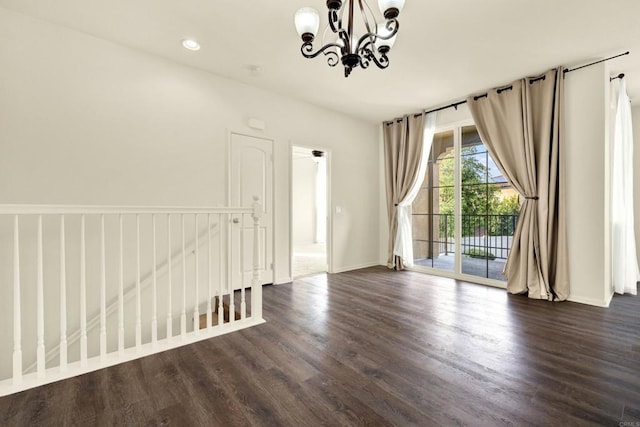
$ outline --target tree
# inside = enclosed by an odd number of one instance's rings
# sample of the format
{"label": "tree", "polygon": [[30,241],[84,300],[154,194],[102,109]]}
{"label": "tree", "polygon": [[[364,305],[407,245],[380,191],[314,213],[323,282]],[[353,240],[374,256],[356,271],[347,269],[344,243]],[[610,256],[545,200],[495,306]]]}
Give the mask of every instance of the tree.
{"label": "tree", "polygon": [[520,208],[520,201],[518,195],[512,195],[514,196],[505,197],[500,200],[492,206],[491,213],[501,215],[518,215]]}
{"label": "tree", "polygon": [[491,233],[493,235],[505,235],[512,236],[515,230],[515,226],[520,209],[520,199],[518,195],[512,195],[514,196],[504,197],[492,206],[491,211],[492,215],[500,215],[493,221]]}
{"label": "tree", "polygon": [[[520,206],[518,196],[500,198],[501,190],[497,184],[489,181],[489,169],[485,163],[480,161],[475,154],[479,154],[477,145],[463,148],[461,164],[462,194],[462,204],[461,209],[463,217],[462,231],[463,235],[475,235],[481,228],[486,234],[494,235],[509,231],[513,233],[512,218],[508,217],[495,219],[493,216],[490,222],[487,214],[509,216],[518,214]],[[454,215],[454,157],[446,157],[438,161],[439,171],[439,213],[443,215]],[[446,221],[446,236],[453,237],[453,221]],[[445,234],[445,224],[441,221],[441,233]]]}

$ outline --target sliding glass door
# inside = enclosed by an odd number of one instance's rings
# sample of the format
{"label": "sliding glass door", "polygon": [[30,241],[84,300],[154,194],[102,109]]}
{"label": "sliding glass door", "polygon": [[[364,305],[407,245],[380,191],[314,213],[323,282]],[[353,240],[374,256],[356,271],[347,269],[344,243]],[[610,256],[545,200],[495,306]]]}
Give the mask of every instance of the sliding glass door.
{"label": "sliding glass door", "polygon": [[453,272],[455,259],[454,212],[454,168],[455,162],[454,131],[445,131],[435,135],[433,141],[424,181],[412,206],[412,227],[414,243],[414,263],[419,266],[434,268]]}
{"label": "sliding glass door", "polygon": [[519,208],[519,197],[500,172],[481,140],[474,125],[466,125],[442,131],[435,135],[430,154],[426,176],[413,206],[414,261],[416,268],[460,278],[473,279],[480,282],[505,281],[502,273],[511,245]]}

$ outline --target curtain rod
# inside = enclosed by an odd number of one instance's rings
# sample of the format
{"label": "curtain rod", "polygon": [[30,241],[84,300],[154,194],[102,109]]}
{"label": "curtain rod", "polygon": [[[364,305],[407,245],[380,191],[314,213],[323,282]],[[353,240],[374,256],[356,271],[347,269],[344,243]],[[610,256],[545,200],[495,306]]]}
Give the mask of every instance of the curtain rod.
{"label": "curtain rod", "polygon": [[[630,54],[630,51],[628,51],[623,53],[597,61],[590,63],[571,69],[565,69],[564,74],[597,64],[603,62],[607,61],[623,56]],[[427,114],[451,108],[457,109],[458,106],[467,103],[466,99],[459,101],[450,104],[427,111],[423,114]],[[394,122],[399,122],[403,120],[400,118],[389,121],[383,122],[383,124],[388,125],[392,124]],[[544,76],[532,78],[530,83],[540,80],[544,80]],[[512,86],[507,86],[498,90],[498,94],[499,93],[506,90],[512,89]],[[475,96],[474,99],[478,99],[487,96],[487,93]],[[616,77],[609,79],[611,80],[624,77],[624,74],[620,74]],[[421,116],[423,113],[417,113],[413,115],[417,117]]]}
{"label": "curtain rod", "polygon": [[628,51],[623,53],[607,58],[587,64],[571,69],[566,69],[564,72],[565,74],[574,71],[600,63],[623,56],[630,54],[630,52]]}

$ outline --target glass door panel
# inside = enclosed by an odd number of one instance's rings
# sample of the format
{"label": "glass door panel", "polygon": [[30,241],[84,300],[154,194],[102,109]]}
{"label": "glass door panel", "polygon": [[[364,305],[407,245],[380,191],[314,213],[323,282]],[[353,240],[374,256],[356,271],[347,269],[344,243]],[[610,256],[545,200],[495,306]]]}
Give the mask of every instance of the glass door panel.
{"label": "glass door panel", "polygon": [[414,261],[415,265],[440,269],[453,272],[455,268],[455,248],[454,207],[455,193],[454,170],[455,160],[454,137],[454,131],[450,130],[436,134],[432,144],[426,174],[418,194],[412,206]]}
{"label": "glass door panel", "polygon": [[473,276],[484,279],[506,281],[502,274],[512,243],[520,206],[518,194],[508,183],[486,149],[474,125],[469,125],[437,133],[434,138],[429,156],[427,169],[424,180],[412,207],[414,256],[414,264],[419,267],[425,267],[448,271],[457,276],[467,278]]}
{"label": "glass door panel", "polygon": [[475,126],[462,126],[461,151],[461,250],[462,254],[461,265],[462,273],[502,281],[506,280],[502,274],[512,241],[513,232],[519,209],[518,195],[508,183],[496,165],[480,138]]}

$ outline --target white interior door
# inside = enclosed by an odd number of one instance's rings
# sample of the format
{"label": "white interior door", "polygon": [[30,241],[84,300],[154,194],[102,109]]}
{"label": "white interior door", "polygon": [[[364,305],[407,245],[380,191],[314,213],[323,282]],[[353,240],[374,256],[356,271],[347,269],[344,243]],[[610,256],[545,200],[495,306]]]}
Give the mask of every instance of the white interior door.
{"label": "white interior door", "polygon": [[[263,210],[259,228],[260,236],[259,265],[262,284],[273,283],[274,279],[273,268],[273,140],[249,136],[235,133],[231,133],[230,139],[229,186],[229,200],[230,206],[251,206],[254,201],[254,196],[258,196]],[[246,215],[242,218],[232,218],[230,222],[230,246],[229,250],[233,253],[231,265],[232,274],[231,278],[233,289],[239,289],[242,285],[246,287],[250,286],[252,277],[253,255],[253,222],[250,216]]]}

